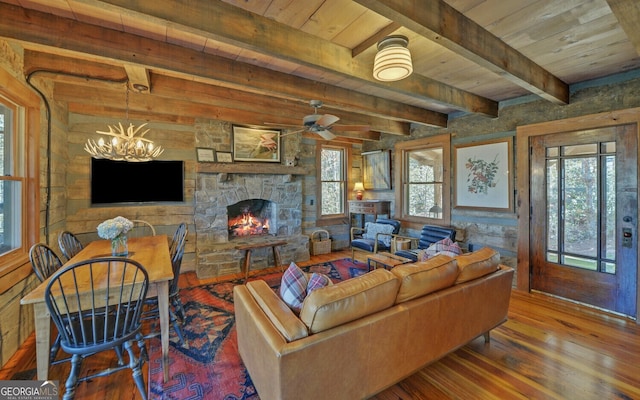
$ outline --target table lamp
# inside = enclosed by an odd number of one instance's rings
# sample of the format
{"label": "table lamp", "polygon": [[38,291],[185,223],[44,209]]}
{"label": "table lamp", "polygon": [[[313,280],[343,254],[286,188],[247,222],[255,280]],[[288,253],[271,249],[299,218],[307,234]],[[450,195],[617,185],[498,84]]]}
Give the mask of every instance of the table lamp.
{"label": "table lamp", "polygon": [[353,191],[356,192],[356,199],[358,200],[362,200],[363,197],[364,187],[362,182],[356,182],[354,186],[354,187]]}

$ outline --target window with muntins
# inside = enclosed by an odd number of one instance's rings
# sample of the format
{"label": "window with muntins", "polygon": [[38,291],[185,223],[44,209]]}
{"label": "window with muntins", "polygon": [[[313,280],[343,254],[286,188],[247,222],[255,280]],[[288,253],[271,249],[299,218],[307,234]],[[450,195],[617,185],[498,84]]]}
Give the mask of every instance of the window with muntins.
{"label": "window with muntins", "polygon": [[19,154],[21,140],[16,122],[17,107],[6,99],[0,97],[0,257],[22,246],[22,204],[24,183],[23,168]]}
{"label": "window with muntins", "polygon": [[321,145],[319,167],[320,186],[319,195],[319,212],[321,217],[343,217],[346,213],[346,208],[345,204],[346,200],[347,175],[346,171],[347,159],[347,151],[344,147],[324,145]]}
{"label": "window with muntins", "polygon": [[450,221],[450,135],[440,135],[428,138],[396,144],[396,181],[400,183],[400,190],[396,191],[397,218],[423,223],[430,223],[440,225],[448,225]]}

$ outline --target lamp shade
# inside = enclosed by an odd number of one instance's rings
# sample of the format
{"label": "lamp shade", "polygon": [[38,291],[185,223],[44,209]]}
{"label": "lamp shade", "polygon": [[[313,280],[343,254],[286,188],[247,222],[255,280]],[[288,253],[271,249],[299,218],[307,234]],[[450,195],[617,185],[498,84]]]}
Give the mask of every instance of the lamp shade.
{"label": "lamp shade", "polygon": [[356,199],[358,200],[362,200],[363,197],[364,187],[362,182],[356,182],[354,186],[354,187],[353,191],[356,192]]}
{"label": "lamp shade", "polygon": [[399,35],[385,37],[377,44],[378,50],[374,60],[373,73],[374,78],[381,81],[396,81],[408,77],[413,71],[411,55],[407,47],[409,38]]}

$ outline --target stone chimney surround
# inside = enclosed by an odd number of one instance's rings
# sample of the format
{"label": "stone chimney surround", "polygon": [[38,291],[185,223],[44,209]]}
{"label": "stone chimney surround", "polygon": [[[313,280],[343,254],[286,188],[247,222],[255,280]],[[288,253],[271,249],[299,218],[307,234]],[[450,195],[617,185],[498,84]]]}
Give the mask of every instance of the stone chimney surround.
{"label": "stone chimney surround", "polygon": [[[252,163],[209,163],[198,165],[195,199],[196,253],[196,272],[199,279],[241,273],[245,252],[235,249],[237,245],[254,241],[284,240],[288,243],[280,248],[282,262],[287,265],[292,261],[299,262],[309,260],[309,237],[302,234],[302,183],[299,175],[306,174],[306,169],[298,166],[285,166],[280,164]],[[277,231],[275,235],[229,238],[227,220],[227,207],[241,200],[260,199],[269,200],[277,204]],[[273,255],[269,247],[253,250],[251,260],[251,270],[262,269],[274,266]]]}

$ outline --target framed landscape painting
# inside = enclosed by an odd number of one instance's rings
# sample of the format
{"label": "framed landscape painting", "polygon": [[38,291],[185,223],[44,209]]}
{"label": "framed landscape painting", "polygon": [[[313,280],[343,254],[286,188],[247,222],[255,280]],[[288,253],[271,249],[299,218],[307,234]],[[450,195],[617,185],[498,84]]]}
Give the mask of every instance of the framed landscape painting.
{"label": "framed landscape painting", "polygon": [[232,135],[233,161],[271,162],[279,163],[281,159],[281,145],[280,136],[281,132],[278,130],[273,130],[253,128],[238,126],[234,125]]}
{"label": "framed landscape painting", "polygon": [[513,137],[508,138],[467,144],[456,145],[454,153],[455,179],[455,208],[462,208],[503,212],[513,212],[513,159],[512,155]]}

